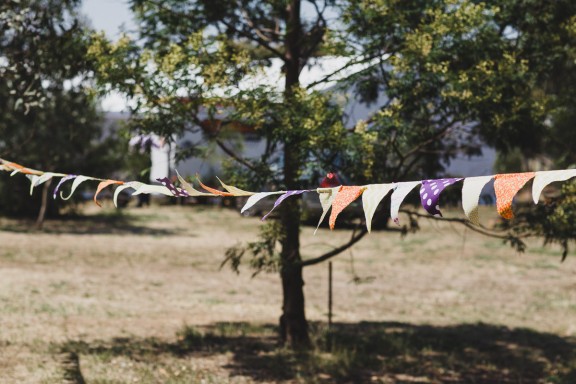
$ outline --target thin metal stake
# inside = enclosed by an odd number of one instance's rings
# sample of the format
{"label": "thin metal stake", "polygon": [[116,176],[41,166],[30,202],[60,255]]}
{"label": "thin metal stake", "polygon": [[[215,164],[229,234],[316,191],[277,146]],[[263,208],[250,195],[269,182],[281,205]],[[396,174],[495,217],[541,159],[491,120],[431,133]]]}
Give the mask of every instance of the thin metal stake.
{"label": "thin metal stake", "polygon": [[332,325],[332,316],[333,318],[332,305],[333,301],[332,300],[332,296],[333,292],[332,287],[332,264],[331,260],[328,264],[328,328],[330,329]]}

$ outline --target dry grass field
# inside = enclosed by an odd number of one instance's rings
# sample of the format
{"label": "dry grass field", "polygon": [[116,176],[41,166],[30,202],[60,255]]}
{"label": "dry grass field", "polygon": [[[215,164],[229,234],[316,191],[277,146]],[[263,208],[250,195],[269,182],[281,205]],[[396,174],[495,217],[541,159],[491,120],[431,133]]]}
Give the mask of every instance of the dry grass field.
{"label": "dry grass field", "polygon": [[[305,269],[307,315],[311,321],[315,348],[307,352],[292,352],[276,346],[275,328],[280,312],[281,295],[278,275],[262,273],[253,278],[247,267],[238,276],[227,268],[219,269],[226,248],[255,238],[260,222],[257,218],[242,218],[235,211],[197,207],[159,206],[118,210],[106,205],[102,210],[88,206],[79,218],[46,222],[44,232],[34,232],[26,222],[0,218],[0,383],[51,383],[74,382],[76,356],[83,379],[87,384],[138,383],[334,383],[576,383],[576,256],[560,264],[560,250],[531,243],[527,253],[519,254],[498,240],[484,237],[454,225],[423,221],[420,232],[404,237],[375,231],[351,250],[334,258],[334,328],[326,329],[327,263]],[[322,231],[312,237],[313,227],[303,228],[303,257],[314,256],[346,240],[350,230]]]}

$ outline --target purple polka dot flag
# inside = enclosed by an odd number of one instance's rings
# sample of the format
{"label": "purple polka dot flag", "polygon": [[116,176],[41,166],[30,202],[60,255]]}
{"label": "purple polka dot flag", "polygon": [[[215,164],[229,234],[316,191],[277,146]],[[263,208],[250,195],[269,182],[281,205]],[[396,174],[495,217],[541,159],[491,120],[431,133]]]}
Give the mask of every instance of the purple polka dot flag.
{"label": "purple polka dot flag", "polygon": [[175,187],[173,183],[171,183],[169,179],[165,177],[166,178],[158,178],[157,181],[159,182],[169,190],[172,194],[173,195],[177,197],[189,197],[189,196],[188,192],[181,188]]}
{"label": "purple polka dot flag", "polygon": [[442,216],[439,205],[439,197],[441,193],[446,187],[455,183],[463,179],[461,178],[445,178],[443,179],[439,179],[423,180],[421,185],[420,192],[421,203],[424,209],[430,214],[436,216]]}

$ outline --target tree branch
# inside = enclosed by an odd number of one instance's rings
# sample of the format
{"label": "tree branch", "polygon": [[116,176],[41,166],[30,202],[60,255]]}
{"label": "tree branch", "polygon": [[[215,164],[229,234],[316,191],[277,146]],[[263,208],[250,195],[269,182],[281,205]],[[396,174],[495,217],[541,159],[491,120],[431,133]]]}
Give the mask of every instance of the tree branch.
{"label": "tree branch", "polygon": [[[372,60],[376,57],[368,57],[357,60],[353,58],[344,65],[331,73],[326,75],[321,79],[311,83],[306,86],[306,89],[310,89],[315,86],[329,81],[334,76],[352,66],[357,64],[361,64]],[[348,76],[344,79],[346,79],[358,73],[356,72]],[[363,71],[367,68],[360,70]]]}
{"label": "tree branch", "polygon": [[363,226],[359,233],[356,233],[356,230],[353,231],[350,240],[346,243],[322,255],[315,258],[305,260],[301,262],[302,267],[318,264],[331,258],[337,255],[351,247],[363,238],[368,232],[365,226]]}
{"label": "tree branch", "polygon": [[[352,233],[350,240],[346,243],[320,256],[310,259],[305,260],[301,262],[302,267],[304,267],[318,264],[334,257],[348,249],[361,240],[368,232],[366,226],[362,224],[356,227]],[[407,233],[405,228],[393,228],[387,227],[382,231],[391,232],[398,232],[403,234]],[[357,234],[357,230],[361,225],[361,229]]]}
{"label": "tree branch", "polygon": [[236,161],[241,164],[245,166],[252,171],[255,172],[257,171],[256,167],[247,160],[241,157],[233,151],[228,147],[227,147],[223,141],[218,138],[213,139],[219,147],[228,155]]}
{"label": "tree branch", "polygon": [[285,55],[280,51],[272,46],[267,42],[259,36],[255,36],[249,33],[242,29],[242,30],[237,28],[231,24],[221,19],[221,21],[224,25],[236,33],[249,39],[257,43],[262,47],[272,52],[275,56],[285,60]]}
{"label": "tree branch", "polygon": [[430,214],[422,214],[418,212],[402,209],[399,212],[403,213],[421,218],[443,222],[452,222],[461,224],[470,229],[476,232],[486,236],[500,239],[504,240],[508,240],[512,238],[519,238],[515,236],[508,232],[502,233],[494,232],[480,226],[473,225],[469,220],[461,218],[447,218],[441,217],[441,218],[429,215]]}

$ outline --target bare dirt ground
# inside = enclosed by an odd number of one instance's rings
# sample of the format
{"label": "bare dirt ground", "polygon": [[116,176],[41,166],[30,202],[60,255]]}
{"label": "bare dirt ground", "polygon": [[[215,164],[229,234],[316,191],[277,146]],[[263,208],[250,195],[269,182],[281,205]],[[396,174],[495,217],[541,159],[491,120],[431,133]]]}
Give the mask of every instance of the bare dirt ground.
{"label": "bare dirt ground", "polygon": [[[576,256],[560,264],[560,250],[531,243],[527,253],[519,254],[498,240],[481,236],[454,225],[422,221],[422,230],[403,239],[398,235],[374,231],[351,250],[334,258],[334,308],[336,325],[331,332],[326,331],[327,263],[305,269],[307,314],[312,323],[316,348],[313,352],[295,353],[276,347],[275,328],[281,309],[281,293],[278,275],[262,273],[253,278],[247,267],[238,276],[227,268],[219,269],[226,248],[254,239],[261,223],[257,218],[244,218],[230,210],[170,206],[117,210],[108,206],[103,209],[87,207],[82,218],[46,222],[44,232],[31,231],[28,222],[0,219],[0,383],[61,383],[66,374],[61,360],[68,353],[78,356],[85,383],[133,383],[371,382],[394,383],[576,383]],[[312,227],[303,227],[303,257],[312,257],[345,242],[351,231],[321,229],[315,237]]]}

